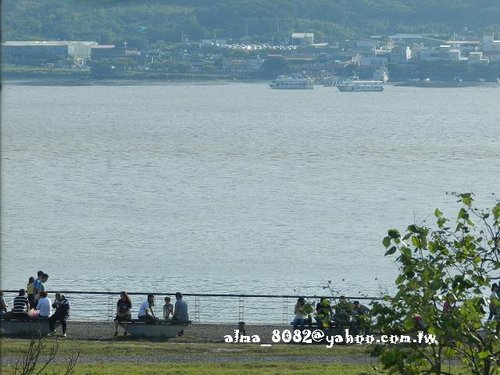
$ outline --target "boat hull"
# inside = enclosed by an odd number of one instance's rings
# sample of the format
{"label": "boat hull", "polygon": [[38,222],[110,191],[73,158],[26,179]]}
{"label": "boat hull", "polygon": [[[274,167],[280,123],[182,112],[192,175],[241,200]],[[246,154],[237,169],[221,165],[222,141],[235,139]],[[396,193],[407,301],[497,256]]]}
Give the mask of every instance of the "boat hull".
{"label": "boat hull", "polygon": [[270,86],[273,89],[279,89],[292,90],[296,90],[313,89],[315,85],[311,84],[302,84],[298,85],[282,84],[275,84],[271,83]]}
{"label": "boat hull", "polygon": [[298,90],[313,89],[314,85],[314,81],[311,78],[294,76],[280,76],[274,80],[270,83],[270,87],[273,89]]}
{"label": "boat hull", "polygon": [[342,92],[379,92],[383,91],[383,86],[381,85],[368,86],[350,85],[339,85],[338,84],[337,89]]}

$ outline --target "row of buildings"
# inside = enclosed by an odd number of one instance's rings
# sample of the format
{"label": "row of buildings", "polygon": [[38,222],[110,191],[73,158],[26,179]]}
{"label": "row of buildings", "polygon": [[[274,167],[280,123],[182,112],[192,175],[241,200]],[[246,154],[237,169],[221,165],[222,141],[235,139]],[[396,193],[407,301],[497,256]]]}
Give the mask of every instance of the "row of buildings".
{"label": "row of buildings", "polygon": [[7,41],[2,43],[2,58],[3,62],[19,65],[32,65],[39,62],[50,63],[71,59],[76,66],[84,66],[88,61],[102,59],[133,58],[141,55],[138,50],[127,48],[127,42],[123,46],[107,45],[100,45],[94,41]]}
{"label": "row of buildings", "polygon": [[297,45],[315,47],[319,50],[331,48],[337,49],[342,60],[350,59],[354,60],[361,66],[385,66],[391,63],[404,64],[417,61],[462,61],[472,64],[486,64],[490,62],[500,60],[500,40],[495,40],[493,34],[484,35],[481,39],[469,39],[463,35],[454,34],[451,39],[446,40],[427,35],[411,34],[397,34],[386,37],[374,36],[366,40],[348,41],[334,45],[322,44],[314,44],[314,34],[297,34],[292,34],[292,39]]}
{"label": "row of buildings", "polygon": [[[191,60],[193,67],[209,63],[215,56],[224,61],[224,65],[233,65],[240,69],[258,69],[261,63],[268,58],[279,57],[292,61],[315,61],[321,58],[340,64],[353,64],[363,67],[377,67],[423,61],[454,61],[469,64],[486,64],[500,60],[500,40],[495,40],[493,34],[485,35],[480,39],[467,38],[462,35],[454,35],[449,41],[425,35],[407,34],[398,34],[385,37],[374,36],[365,40],[345,41],[333,44],[323,43],[315,43],[313,33],[292,33],[289,45],[283,46],[264,44],[231,43],[221,40],[202,41],[181,47],[192,50],[196,47],[198,51],[194,60],[190,54],[183,54],[180,60]],[[52,64],[63,61],[69,62],[75,66],[85,66],[89,61],[121,59],[138,59],[147,60],[150,55],[154,61],[154,54],[149,51],[142,52],[128,47],[126,42],[121,45],[100,45],[94,41],[7,41],[2,43],[2,59],[4,63],[20,65],[41,65]],[[240,54],[234,57],[237,50],[240,50]]]}

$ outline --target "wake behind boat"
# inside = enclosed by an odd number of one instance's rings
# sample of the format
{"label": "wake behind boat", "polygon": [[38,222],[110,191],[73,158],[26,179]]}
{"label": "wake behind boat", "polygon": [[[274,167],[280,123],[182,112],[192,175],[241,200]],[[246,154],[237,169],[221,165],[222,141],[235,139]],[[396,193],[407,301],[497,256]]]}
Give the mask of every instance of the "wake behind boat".
{"label": "wake behind boat", "polygon": [[274,89],[313,89],[314,85],[314,81],[312,78],[300,76],[288,76],[282,75],[270,82],[270,87]]}

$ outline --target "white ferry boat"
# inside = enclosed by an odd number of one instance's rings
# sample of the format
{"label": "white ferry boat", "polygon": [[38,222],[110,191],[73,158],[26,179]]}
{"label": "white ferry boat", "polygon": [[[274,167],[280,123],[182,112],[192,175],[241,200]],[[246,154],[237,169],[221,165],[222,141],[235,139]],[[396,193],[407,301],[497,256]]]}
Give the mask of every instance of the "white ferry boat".
{"label": "white ferry boat", "polygon": [[330,76],[332,77],[327,77],[323,79],[323,86],[326,87],[336,87],[336,86],[345,82],[345,78],[340,77],[336,76]]}
{"label": "white ferry boat", "polygon": [[270,83],[270,87],[274,89],[313,89],[314,85],[314,81],[312,78],[296,76],[286,76],[282,75],[275,79]]}
{"label": "white ferry boat", "polygon": [[374,80],[359,80],[358,76],[353,76],[346,80],[342,83],[337,85],[338,90],[342,92],[378,92],[383,91],[383,82]]}

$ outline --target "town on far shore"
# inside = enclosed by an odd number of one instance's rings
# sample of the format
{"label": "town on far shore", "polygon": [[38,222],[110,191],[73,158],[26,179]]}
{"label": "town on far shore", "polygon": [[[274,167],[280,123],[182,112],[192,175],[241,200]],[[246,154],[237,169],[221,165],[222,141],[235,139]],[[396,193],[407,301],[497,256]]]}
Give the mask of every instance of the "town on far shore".
{"label": "town on far shore", "polygon": [[500,40],[496,40],[494,34],[479,35],[465,30],[448,36],[413,34],[399,34],[384,36],[371,36],[365,39],[340,41],[328,43],[316,43],[314,33],[302,32],[291,33],[288,43],[251,43],[247,40],[233,40],[226,38],[191,41],[184,36],[178,44],[153,45],[147,49],[140,49],[130,45],[125,41],[115,44],[101,44],[96,41],[63,41],[55,40],[3,41],[2,46],[2,79],[26,78],[129,79],[163,80],[194,79],[269,80],[281,75],[300,73],[314,79],[316,84],[324,84],[337,77],[347,77],[355,74],[363,78],[372,79],[375,71],[385,70],[384,81],[415,85],[433,82],[446,82],[458,84],[500,83]]}

